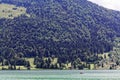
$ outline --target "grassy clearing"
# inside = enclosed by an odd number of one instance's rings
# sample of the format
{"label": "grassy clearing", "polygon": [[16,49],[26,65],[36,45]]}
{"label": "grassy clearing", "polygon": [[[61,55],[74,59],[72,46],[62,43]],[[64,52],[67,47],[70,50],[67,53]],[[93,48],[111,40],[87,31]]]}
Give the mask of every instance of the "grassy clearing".
{"label": "grassy clearing", "polygon": [[26,13],[26,8],[22,7],[16,7],[15,5],[5,4],[1,3],[3,4],[0,4],[0,18],[5,18],[14,19],[12,18],[17,17],[23,14],[29,17],[30,17],[30,15]]}
{"label": "grassy clearing", "polygon": [[32,69],[37,69],[35,67],[37,66],[35,65],[34,64],[34,58],[25,58],[27,62],[28,60],[30,63],[31,70]]}
{"label": "grassy clearing", "polygon": [[[16,66],[17,71],[18,69],[22,70],[26,70],[28,69],[24,66]],[[2,68],[5,68],[3,69],[8,70],[9,66],[7,65],[3,66],[0,66],[0,70],[2,70]]]}

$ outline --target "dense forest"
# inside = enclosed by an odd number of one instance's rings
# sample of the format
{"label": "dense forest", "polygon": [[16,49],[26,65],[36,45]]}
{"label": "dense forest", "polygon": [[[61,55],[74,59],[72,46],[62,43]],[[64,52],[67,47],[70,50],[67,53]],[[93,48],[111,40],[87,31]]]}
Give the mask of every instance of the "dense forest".
{"label": "dense forest", "polygon": [[[2,62],[2,65],[8,64],[11,65],[22,65],[29,66],[29,62],[25,61],[24,57],[25,58],[34,58],[34,64],[35,64],[37,68],[58,68],[54,65],[51,65],[51,67],[47,67],[44,65],[50,66],[51,60],[53,58],[58,58],[58,63],[62,66],[67,63],[71,63],[74,67],[75,68],[77,67],[81,69],[84,65],[79,64],[80,61],[88,63],[93,63],[102,58],[98,58],[98,54],[102,54],[109,51],[113,50],[113,46],[114,46],[113,42],[116,37],[120,37],[120,12],[109,10],[92,3],[86,0],[1,0],[1,3],[13,4],[13,5],[25,7],[27,10],[27,14],[31,15],[30,16],[22,15],[13,19],[9,19],[3,18],[0,19],[0,62]],[[44,62],[43,58],[47,57],[48,59]]]}

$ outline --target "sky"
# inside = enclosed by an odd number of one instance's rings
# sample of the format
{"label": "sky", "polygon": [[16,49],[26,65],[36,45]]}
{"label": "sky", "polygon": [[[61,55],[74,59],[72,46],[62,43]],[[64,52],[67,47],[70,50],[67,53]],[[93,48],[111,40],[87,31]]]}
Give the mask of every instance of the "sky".
{"label": "sky", "polygon": [[90,1],[104,7],[110,9],[120,11],[120,0],[87,0]]}

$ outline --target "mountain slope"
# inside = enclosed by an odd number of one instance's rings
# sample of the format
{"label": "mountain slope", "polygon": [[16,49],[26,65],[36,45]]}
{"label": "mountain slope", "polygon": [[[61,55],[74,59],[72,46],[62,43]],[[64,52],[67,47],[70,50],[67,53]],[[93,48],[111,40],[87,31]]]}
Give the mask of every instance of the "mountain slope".
{"label": "mountain slope", "polygon": [[120,22],[119,24],[120,18],[120,13],[116,11],[108,10],[85,0],[26,0],[28,1],[20,0],[2,0],[1,2],[15,5],[20,6],[27,8],[27,13],[32,17],[28,17],[24,15],[22,15],[13,19],[0,19],[0,53],[2,57],[8,60],[10,58],[14,59],[15,56],[20,56],[20,52],[24,57],[34,57],[38,56],[39,58],[44,57],[50,57],[54,56],[58,58],[60,62],[64,63],[68,62],[72,62],[73,63],[78,57],[81,61],[88,62],[93,62],[97,61],[98,56],[95,54],[98,54],[111,51],[113,48],[113,43],[115,36],[119,37],[120,35]]}

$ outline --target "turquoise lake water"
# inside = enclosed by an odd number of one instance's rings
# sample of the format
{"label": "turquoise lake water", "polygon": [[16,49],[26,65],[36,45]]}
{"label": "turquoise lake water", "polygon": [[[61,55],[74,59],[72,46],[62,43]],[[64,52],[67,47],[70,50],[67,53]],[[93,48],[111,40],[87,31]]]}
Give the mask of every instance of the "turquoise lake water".
{"label": "turquoise lake water", "polygon": [[24,70],[26,71],[0,71],[0,80],[120,80],[120,71],[114,70],[42,70],[30,71]]}

